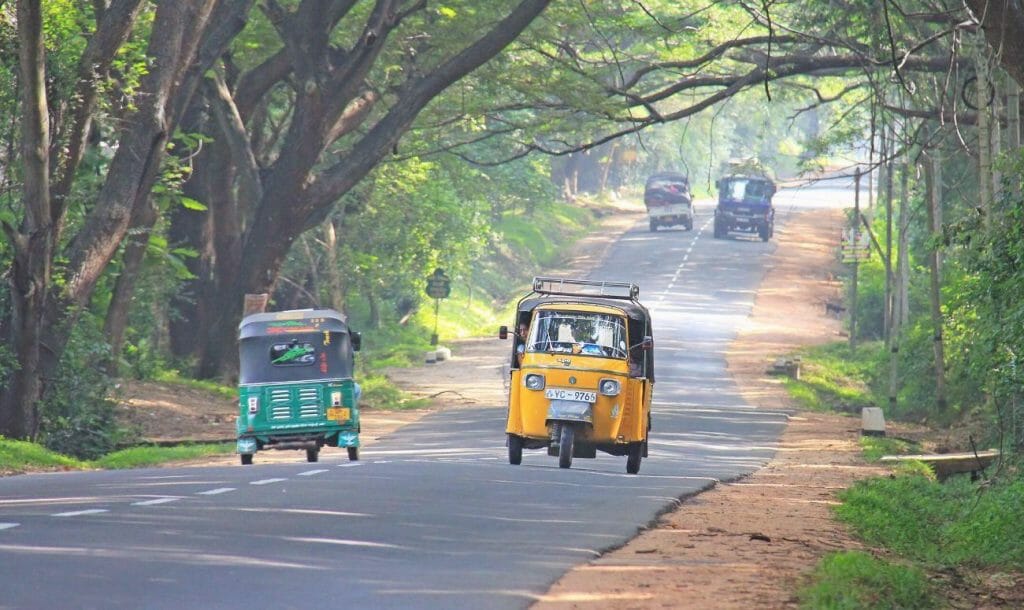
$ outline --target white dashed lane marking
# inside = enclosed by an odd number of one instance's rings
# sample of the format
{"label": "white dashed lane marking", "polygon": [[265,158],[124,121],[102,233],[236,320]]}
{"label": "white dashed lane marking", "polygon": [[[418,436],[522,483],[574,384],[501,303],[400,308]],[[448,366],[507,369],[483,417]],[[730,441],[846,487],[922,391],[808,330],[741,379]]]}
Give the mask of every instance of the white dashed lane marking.
{"label": "white dashed lane marking", "polygon": [[73,511],[53,514],[50,516],[57,517],[70,517],[86,515],[99,514],[109,512],[108,509],[89,509],[85,510]]}
{"label": "white dashed lane marking", "polygon": [[21,524],[17,523],[0,523],[0,530],[4,530],[14,528],[19,526]]}
{"label": "white dashed lane marking", "polygon": [[266,479],[254,481],[249,482],[252,485],[265,485],[288,480],[284,478],[269,478],[271,479]]}
{"label": "white dashed lane marking", "polygon": [[326,472],[330,472],[326,469],[319,469],[315,470],[312,470],[299,473],[297,476],[311,476]]}
{"label": "white dashed lane marking", "polygon": [[197,495],[217,495],[237,490],[235,489],[237,488],[225,487],[223,488],[217,488],[209,490],[197,492],[196,491]]}
{"label": "white dashed lane marking", "polygon": [[147,506],[163,504],[172,502],[182,499],[177,497],[166,497],[164,498],[160,498],[143,501],[133,502],[132,505],[135,506]]}

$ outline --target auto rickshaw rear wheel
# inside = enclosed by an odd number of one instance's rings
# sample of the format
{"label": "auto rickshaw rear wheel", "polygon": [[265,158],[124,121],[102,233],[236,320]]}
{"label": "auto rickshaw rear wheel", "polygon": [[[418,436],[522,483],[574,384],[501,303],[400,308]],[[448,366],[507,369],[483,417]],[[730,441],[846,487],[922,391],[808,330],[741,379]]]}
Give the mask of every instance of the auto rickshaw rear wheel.
{"label": "auto rickshaw rear wheel", "polygon": [[319,448],[306,449],[306,454],[307,462],[317,462],[319,457]]}
{"label": "auto rickshaw rear wheel", "polygon": [[359,461],[359,447],[348,447],[347,450],[350,461]]}
{"label": "auto rickshaw rear wheel", "polygon": [[559,468],[570,468],[572,461],[574,449],[574,445],[575,429],[573,425],[567,424],[562,424],[559,437]]}
{"label": "auto rickshaw rear wheel", "polygon": [[522,438],[512,434],[508,434],[508,451],[509,463],[512,465],[520,465],[522,460],[523,442]]}
{"label": "auto rickshaw rear wheel", "polygon": [[240,454],[241,462],[242,465],[252,465],[253,461],[253,454]]}
{"label": "auto rickshaw rear wheel", "polygon": [[644,451],[644,442],[636,442],[629,445],[627,456],[626,470],[628,474],[638,474]]}

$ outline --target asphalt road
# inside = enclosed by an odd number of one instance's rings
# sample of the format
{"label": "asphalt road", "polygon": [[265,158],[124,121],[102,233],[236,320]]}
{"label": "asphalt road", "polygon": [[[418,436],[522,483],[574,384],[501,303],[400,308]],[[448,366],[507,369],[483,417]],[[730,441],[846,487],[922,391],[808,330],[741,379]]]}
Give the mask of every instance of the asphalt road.
{"label": "asphalt road", "polygon": [[[596,460],[576,459],[567,471],[541,451],[525,451],[522,466],[509,466],[504,445],[504,407],[460,409],[435,414],[365,449],[359,463],[325,451],[317,464],[306,464],[298,451],[294,463],[258,463],[250,467],[192,468],[26,475],[0,479],[0,608],[297,608],[350,606],[368,608],[525,608],[566,570],[630,539],[640,528],[684,498],[714,483],[747,475],[769,460],[786,415],[744,405],[725,369],[724,351],[750,308],[774,243],[743,236],[711,240],[710,207],[701,207],[693,231],[663,230],[651,234],[643,221],[618,241],[595,278],[638,282],[654,317],[657,373],[650,452],[637,476],[625,474],[625,458],[599,454]],[[850,193],[817,188],[777,195],[780,224],[796,206],[836,205]]]}

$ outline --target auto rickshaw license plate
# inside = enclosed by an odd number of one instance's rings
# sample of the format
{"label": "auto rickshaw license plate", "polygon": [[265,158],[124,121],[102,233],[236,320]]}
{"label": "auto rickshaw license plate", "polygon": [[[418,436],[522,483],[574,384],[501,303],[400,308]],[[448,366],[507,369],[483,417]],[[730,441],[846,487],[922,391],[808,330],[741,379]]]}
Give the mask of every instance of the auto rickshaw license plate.
{"label": "auto rickshaw license plate", "polygon": [[351,419],[350,408],[327,408],[327,419],[338,421],[345,421]]}
{"label": "auto rickshaw license plate", "polygon": [[547,388],[544,395],[549,399],[556,400],[563,400],[585,402],[596,402],[597,392],[562,388]]}

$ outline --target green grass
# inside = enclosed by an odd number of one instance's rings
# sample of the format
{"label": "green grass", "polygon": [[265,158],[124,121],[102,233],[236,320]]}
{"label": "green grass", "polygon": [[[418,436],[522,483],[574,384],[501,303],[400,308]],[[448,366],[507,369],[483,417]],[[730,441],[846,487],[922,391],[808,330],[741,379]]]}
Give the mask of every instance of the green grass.
{"label": "green grass", "polygon": [[803,350],[800,354],[802,361],[800,380],[789,379],[785,383],[786,388],[802,407],[815,411],[834,411],[858,414],[863,407],[875,406],[877,399],[871,389],[874,374],[878,369],[879,355],[881,346],[877,343],[866,343],[851,351],[846,343],[832,343]]}
{"label": "green grass", "polygon": [[814,584],[799,591],[798,596],[801,608],[812,610],[899,610],[927,609],[936,607],[933,594],[930,590],[929,582],[924,572],[917,568],[883,561],[863,552],[843,552],[830,555],[821,561],[812,576]]}
{"label": "green grass", "polygon": [[48,450],[40,445],[24,441],[10,440],[0,436],[0,472],[8,471],[19,472],[28,470],[69,469],[80,469],[89,467],[86,463]]}
{"label": "green grass", "polygon": [[882,457],[888,455],[905,455],[915,453],[919,451],[919,446],[915,443],[905,440],[886,437],[872,436],[862,436],[859,441],[865,459],[870,462],[876,462]]}
{"label": "green grass", "polygon": [[217,444],[193,444],[168,447],[150,446],[144,446],[134,447],[113,452],[91,462],[93,467],[108,469],[126,469],[158,465],[162,463],[233,454],[236,446],[232,443],[219,443]]}
{"label": "green grass", "polygon": [[368,374],[359,377],[361,391],[360,406],[373,408],[398,410],[422,408],[430,403],[429,399],[417,399],[413,398],[393,385],[384,375],[374,374]]}
{"label": "green grass", "polygon": [[1024,500],[1024,479],[998,480],[983,486],[970,481],[968,476],[954,476],[942,484],[923,476],[901,474],[890,478],[875,478],[860,482],[839,494],[843,504],[836,508],[837,517],[850,525],[855,533],[867,543],[889,549],[907,558],[928,566],[965,566],[1024,570],[1024,531],[1019,522]]}

